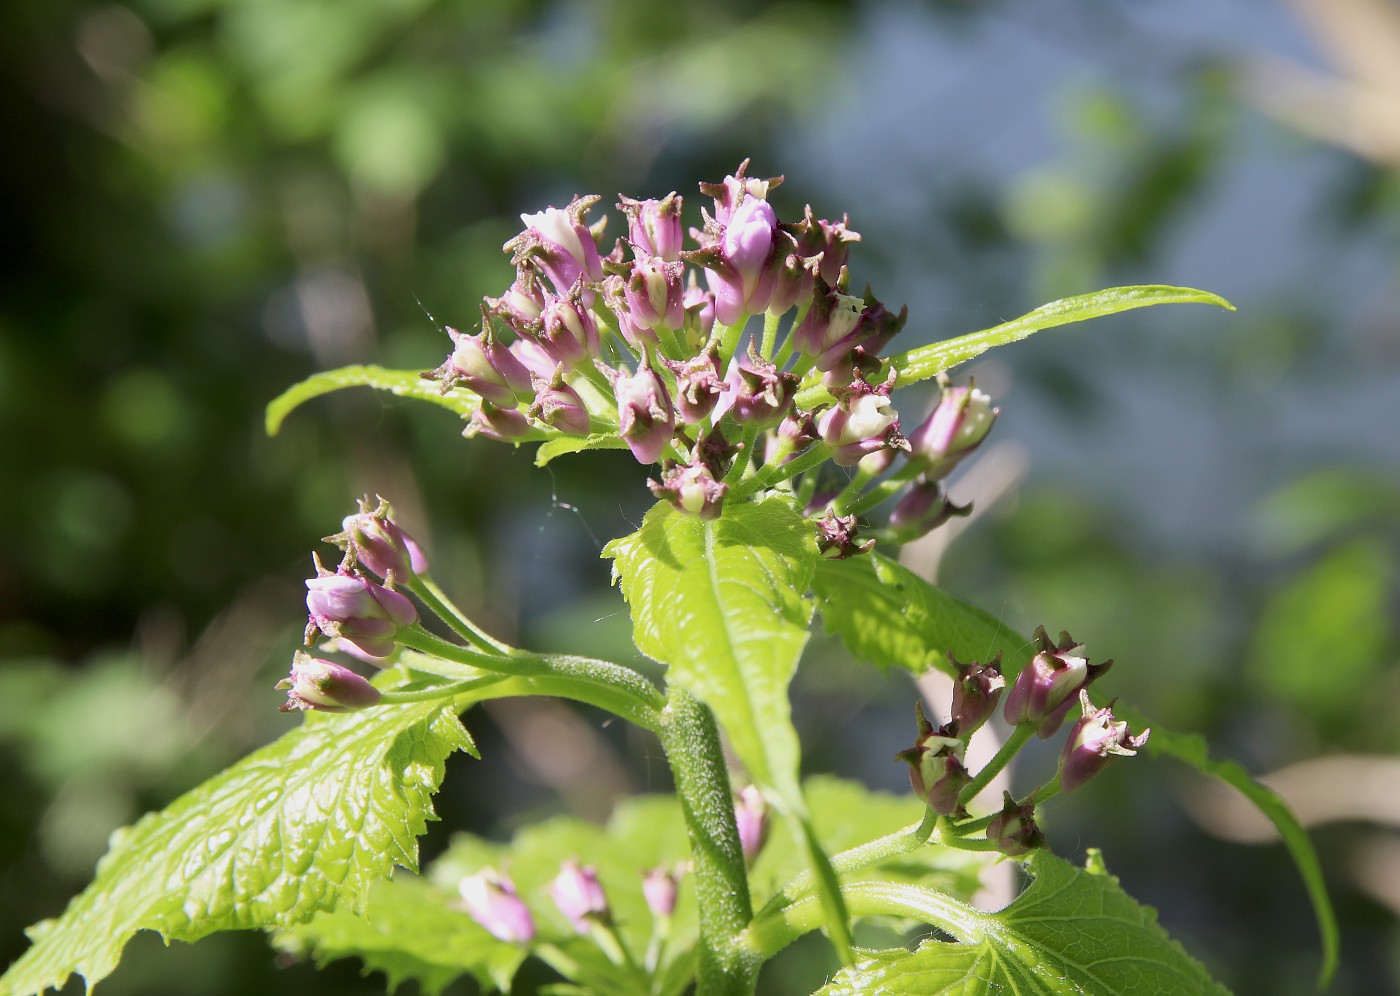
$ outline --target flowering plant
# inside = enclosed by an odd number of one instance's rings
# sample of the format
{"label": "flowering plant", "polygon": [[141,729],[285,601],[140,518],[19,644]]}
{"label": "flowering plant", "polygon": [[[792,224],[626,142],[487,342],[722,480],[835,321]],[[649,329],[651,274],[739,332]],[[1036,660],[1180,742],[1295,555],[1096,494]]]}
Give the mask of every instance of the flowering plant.
{"label": "flowering plant", "polygon": [[[1228,303],[1203,291],[1163,286],[1119,288],[1055,302],[990,330],[891,354],[907,316],[850,289],[846,257],[859,238],[845,220],[780,219],[771,197],[781,180],[749,178],[745,166],[701,192],[712,200],[686,242],[681,197],[620,201],[627,232],[608,248],[593,196],[522,218],[527,228],[506,244],[516,276],[500,297],[484,299],[474,331],[447,330],[452,352],[429,374],[360,366],[318,375],[269,406],[269,431],[309,397],[358,384],[431,401],[463,416],[466,436],[538,445],[537,464],[586,449],[624,449],[655,470],[648,483],[657,500],[637,530],[604,547],[629,606],[636,647],[666,668],[662,684],[618,663],[511,647],[469,618],[430,577],[430,556],[402,529],[387,501],[365,501],[332,538],[343,559],[308,580],[306,648],[295,651],[282,709],[306,712],[302,725],[116,837],[94,883],[57,919],[33,928],[34,945],[0,981],[0,993],[37,993],[80,972],[90,985],[109,974],[137,929],[189,941],[221,929],[265,928],[281,948],[325,960],[347,955],[435,994],[461,975],[507,991],[525,959],[539,958],[563,979],[553,992],[742,994],[753,992],[763,962],[803,934],[822,929],[844,965],[819,992],[1212,992],[1221,988],[1093,858],[1081,868],[1051,854],[1037,822],[1040,807],[1146,747],[1236,784],[1279,826],[1308,885],[1324,932],[1324,980],[1336,959],[1330,913],[1311,846],[1280,801],[1234,765],[1208,759],[1200,743],[1094,703],[1111,661],[1093,663],[1069,633],[1024,640],[897,562],[898,547],[969,511],[949,499],[944,480],[991,432],[999,411],[979,388],[952,383],[946,371],[991,348],[1051,327],[1158,303]],[[460,717],[488,698],[554,695],[593,705],[658,735],[675,780],[675,794],[625,802],[605,830],[565,818],[526,828],[508,845],[463,835],[421,876],[416,849],[449,753],[477,750]],[[953,688],[936,727],[919,702],[906,762],[914,797],[896,798],[830,779],[804,779],[787,690],[817,614],[857,659],[884,667],[947,672]],[[1020,797],[989,798],[993,780],[1029,741],[1058,736],[1071,720],[1056,775]],[[982,871],[1007,859],[1022,864],[1030,885],[1000,912],[971,905]],[[852,921],[880,915],[922,925],[918,946],[869,949],[853,940]],[[926,420],[902,420],[893,391],[930,380],[938,392]],[[978,734],[998,740],[989,760],[973,764],[967,745]]]}

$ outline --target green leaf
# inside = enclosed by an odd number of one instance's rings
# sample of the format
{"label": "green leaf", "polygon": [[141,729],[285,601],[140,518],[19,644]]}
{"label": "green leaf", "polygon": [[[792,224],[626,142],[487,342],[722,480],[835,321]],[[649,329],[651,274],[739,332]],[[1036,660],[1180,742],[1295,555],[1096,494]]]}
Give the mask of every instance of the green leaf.
{"label": "green leaf", "polygon": [[1001,652],[1003,673],[1012,678],[1031,658],[1031,644],[990,615],[946,593],[913,572],[876,552],[843,560],[819,560],[812,582],[827,633],[839,635],[853,655],[885,670],[893,666],[919,673],[931,666],[952,673],[945,656],[950,652],[961,661],[986,661]]}
{"label": "green leaf", "polygon": [[878,952],[838,974],[819,996],[863,996],[873,993],[925,996],[937,994],[1108,994],[1151,993],[1155,996],[1195,996],[1227,992],[1156,923],[1156,912],[1125,895],[1112,876],[1080,869],[1042,850],[1027,862],[1035,877],[1031,885],[1007,909],[989,914],[920,887],[881,882],[857,883],[847,889],[847,901],[854,912],[888,912],[923,920],[951,934],[959,943],[926,941],[913,952],[899,949]]}
{"label": "green leaf", "polygon": [[559,456],[596,449],[627,449],[627,443],[615,433],[593,433],[586,437],[572,436],[563,436],[545,441],[538,447],[535,462],[536,467],[543,467]]}
{"label": "green leaf", "polygon": [[435,996],[463,974],[471,974],[480,985],[506,989],[527,952],[519,946],[499,941],[463,912],[455,891],[439,887],[414,876],[396,875],[392,881],[374,883],[361,915],[342,909],[318,915],[310,921],[279,933],[275,941],[279,948],[300,956],[311,955],[319,967],[343,957],[359,957],[366,972],[379,971],[386,976],[388,989],[395,992],[404,981],[415,980],[428,995]]}
{"label": "green leaf", "polygon": [[427,401],[449,409],[466,418],[479,407],[479,397],[466,389],[455,387],[443,392],[436,382],[424,379],[419,371],[391,370],[373,365],[354,365],[316,374],[289,388],[268,404],[265,417],[266,432],[271,436],[276,436],[288,414],[307,401],[328,393],[350,387],[365,386],[397,395]]}
{"label": "green leaf", "polygon": [[[1153,305],[1175,303],[1202,303],[1215,305],[1233,311],[1235,306],[1217,295],[1196,289],[1163,285],[1142,285],[1112,288],[1050,302],[1020,317],[985,330],[931,344],[891,358],[890,366],[899,373],[898,385],[905,386],[924,380],[969,360],[994,347],[1021,340],[1041,330]],[[818,377],[810,375],[797,397],[798,407],[808,408],[824,400],[830,401],[830,393],[818,382]]]}
{"label": "green leaf", "polygon": [[726,507],[720,519],[707,522],[677,511],[664,501],[651,508],[637,532],[609,543],[603,555],[614,559],[614,572],[631,607],[635,643],[642,652],[670,667],[669,679],[687,688],[712,709],[739,756],[756,780],[775,789],[790,804],[801,805],[796,782],[800,750],[791,722],[787,688],[807,639],[813,607],[806,595],[817,558],[814,536],[792,502],[775,496],[760,503]]}
{"label": "green leaf", "polygon": [[0,980],[0,995],[19,996],[62,986],[72,972],[81,973],[90,987],[114,970],[124,945],[139,929],[155,930],[167,939],[192,941],[218,930],[289,926],[338,905],[361,910],[371,883],[388,876],[395,865],[416,866],[417,841],[432,813],[430,798],[443,777],[445,756],[458,749],[474,752],[473,743],[454,712],[438,703],[417,703],[339,715],[308,715],[302,725],[131,827],[117,832],[92,884],[57,918],[30,928],[34,943]]}
{"label": "green leaf", "polygon": [[1112,288],[1050,302],[1020,317],[987,329],[915,349],[891,359],[891,366],[900,373],[898,384],[903,386],[928,378],[969,360],[994,347],[1021,340],[1040,330],[1074,323],[1153,305],[1176,303],[1197,303],[1212,304],[1231,311],[1236,310],[1229,302],[1215,294],[1197,289],[1162,285],[1141,285]]}
{"label": "green leaf", "polygon": [[1303,881],[1317,921],[1323,947],[1323,962],[1317,979],[1320,990],[1329,985],[1337,967],[1339,955],[1339,936],[1336,918],[1325,884],[1320,863],[1310,838],[1287,805],[1275,792],[1255,780],[1238,763],[1210,759],[1205,739],[1201,736],[1176,733],[1153,725],[1148,751],[1173,757],[1188,764],[1203,774],[1217,778],[1237,789],[1274,824],[1285,844]]}

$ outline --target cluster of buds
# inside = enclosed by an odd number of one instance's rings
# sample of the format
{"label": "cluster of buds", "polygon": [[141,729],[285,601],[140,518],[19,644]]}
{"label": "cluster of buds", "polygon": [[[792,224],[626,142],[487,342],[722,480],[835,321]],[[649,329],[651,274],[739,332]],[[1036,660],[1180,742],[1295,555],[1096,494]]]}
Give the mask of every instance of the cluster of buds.
{"label": "cluster of buds", "polygon": [[[374,505],[362,498],[358,513],[344,518],[341,531],[324,539],[343,548],[345,555],[335,570],[328,569],[313,552],[314,576],[306,581],[308,619],[304,643],[311,647],[319,637],[326,637],[330,649],[344,652],[380,668],[394,651],[399,631],[418,622],[417,608],[396,586],[401,581],[410,581],[427,570],[427,559],[419,545],[394,521],[389,504],[380,497]],[[364,708],[380,702],[380,693],[365,679],[345,666],[298,651],[294,656],[291,672],[277,687],[288,691],[288,700],[280,709],[340,712]]]}
{"label": "cluster of buds", "polygon": [[[1134,755],[1148,740],[1149,730],[1132,736],[1126,723],[1113,717],[1112,706],[1096,708],[1086,688],[1114,663],[1091,664],[1081,654],[1083,647],[1064,632],[1056,643],[1041,626],[1035,632],[1036,655],[1018,675],[1006,699],[1002,715],[1007,723],[1023,731],[976,777],[964,765],[968,740],[994,713],[1006,685],[998,657],[988,662],[962,663],[947,655],[955,675],[949,722],[936,729],[925,717],[921,702],[916,705],[918,736],[914,744],[895,756],[908,764],[912,789],[937,814],[961,821],[969,817],[964,806],[1010,758],[1006,748],[1016,748],[1033,734],[1043,739],[1057,732],[1074,700],[1080,703],[1082,716],[1074,725],[1061,752],[1057,781],[1058,789],[1067,792],[1077,789],[1104,768],[1113,757]],[[1002,810],[986,824],[986,839],[1006,855],[1017,856],[1045,843],[1035,819],[1036,792],[1018,802],[1007,792]]]}
{"label": "cluster of buds", "polygon": [[[701,210],[699,227],[685,228],[681,196],[641,200],[620,196],[627,231],[608,248],[602,238],[607,219],[589,219],[599,196],[576,197],[565,207],[520,216],[527,228],[505,244],[516,276],[503,295],[482,301],[479,328],[469,333],[448,329],[454,348],[442,365],[425,375],[445,392],[462,389],[477,396],[465,433],[516,443],[589,435],[618,438],[640,463],[661,465],[649,485],[656,495],[687,514],[714,519],[740,481],[745,496],[774,487],[792,491],[806,505],[820,485],[821,457],[792,468],[789,463],[815,446],[838,467],[855,469],[863,493],[846,488],[832,510],[839,516],[862,515],[887,499],[896,503],[878,535],[905,542],[968,510],[948,502],[938,482],[985,437],[997,415],[985,395],[971,387],[947,387],[930,418],[906,439],[890,395],[898,379],[879,354],[906,321],[871,295],[849,293],[848,252],[859,237],[846,223],[819,219],[808,206],[799,219],[783,221],[770,197],[783,178],[749,178],[747,162],[721,182],[699,185],[712,204]],[[868,542],[823,541],[827,556],[846,556],[870,548]],[[750,334],[746,323],[762,315],[764,330]],[[829,509],[813,509],[814,521]]]}
{"label": "cluster of buds", "polygon": [[[509,876],[495,868],[486,868],[462,879],[458,886],[463,910],[494,937],[506,942],[525,945],[535,940],[537,929],[534,917]],[[613,927],[611,909],[596,869],[571,859],[564,862],[548,889],[554,905],[577,934],[586,935],[601,931],[611,934]],[[658,922],[669,920],[676,906],[680,876],[679,870],[656,868],[642,873],[642,892],[648,907]]]}

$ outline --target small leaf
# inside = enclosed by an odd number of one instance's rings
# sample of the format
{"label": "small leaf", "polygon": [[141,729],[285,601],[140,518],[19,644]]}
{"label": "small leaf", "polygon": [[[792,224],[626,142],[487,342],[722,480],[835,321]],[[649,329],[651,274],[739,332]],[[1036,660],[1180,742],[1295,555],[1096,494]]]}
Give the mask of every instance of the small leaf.
{"label": "small leaf", "polygon": [[878,952],[837,975],[818,996],[864,996],[874,992],[916,996],[959,993],[1076,994],[1152,993],[1158,996],[1196,996],[1227,992],[1158,925],[1155,912],[1126,896],[1112,876],[1079,869],[1043,850],[1026,862],[1035,877],[1030,886],[1004,910],[989,914],[927,889],[884,882],[857,883],[848,889],[847,901],[857,913],[885,912],[920,919],[951,934],[959,943],[925,941],[914,952],[898,949]]}
{"label": "small leaf", "polygon": [[614,572],[631,607],[635,643],[642,652],[670,667],[669,679],[685,687],[711,707],[738,754],[756,780],[777,790],[783,800],[800,800],[796,784],[800,750],[791,722],[787,688],[806,642],[813,608],[806,594],[817,557],[813,534],[789,499],[773,497],[760,503],[727,507],[720,518],[708,523],[660,502],[649,511],[637,532],[609,543],[603,555],[614,559]]}
{"label": "small leaf", "polygon": [[593,433],[586,437],[574,436],[561,436],[544,442],[538,447],[535,462],[536,467],[543,467],[559,456],[591,450],[604,449],[627,449],[627,443],[615,433]]}
{"label": "small leaf", "polygon": [[[1112,288],[1058,300],[1042,306],[1020,317],[985,330],[931,344],[891,358],[890,367],[899,372],[898,385],[905,386],[924,380],[969,360],[994,347],[1023,339],[1041,330],[1153,305],[1175,303],[1200,303],[1211,304],[1233,311],[1233,305],[1217,295],[1196,289],[1163,285],[1141,285]],[[796,399],[799,407],[808,408],[831,397],[816,376],[810,376]]]}
{"label": "small leaf", "polygon": [[73,972],[81,973],[90,987],[112,972],[127,941],[140,929],[155,930],[167,939],[193,941],[217,930],[289,926],[340,905],[360,910],[372,882],[388,876],[395,865],[413,868],[417,860],[416,838],[432,815],[430,798],[443,777],[445,757],[455,750],[475,751],[471,739],[453,711],[440,703],[417,703],[331,716],[308,715],[302,725],[176,800],[172,805],[113,835],[112,848],[98,865],[96,878],[58,918],[31,927],[32,945],[0,980],[0,994],[18,996],[61,987]]}
{"label": "small leaf", "polygon": [[397,395],[427,401],[447,408],[466,418],[479,407],[479,398],[473,393],[458,386],[442,392],[438,383],[424,379],[419,371],[391,370],[373,365],[354,365],[316,374],[289,388],[268,404],[265,417],[266,432],[271,436],[276,436],[288,414],[307,401],[328,393],[350,387],[365,386]]}
{"label": "small leaf", "polygon": [[827,632],[839,635],[854,656],[882,668],[899,667],[918,673],[932,666],[951,673],[946,657],[950,652],[962,662],[990,660],[997,652],[1003,654],[1002,671],[1013,678],[1031,657],[1031,644],[987,613],[945,592],[889,558],[873,553],[843,560],[819,560],[812,581]]}
{"label": "small leaf", "polygon": [[1149,749],[1153,752],[1170,756],[1188,764],[1203,774],[1217,778],[1238,790],[1274,824],[1285,844],[1303,881],[1317,921],[1323,947],[1323,961],[1318,978],[1318,989],[1327,988],[1336,970],[1339,956],[1339,936],[1336,918],[1326,887],[1318,857],[1310,838],[1287,805],[1274,791],[1256,781],[1238,763],[1210,759],[1204,737],[1171,732],[1153,723]]}

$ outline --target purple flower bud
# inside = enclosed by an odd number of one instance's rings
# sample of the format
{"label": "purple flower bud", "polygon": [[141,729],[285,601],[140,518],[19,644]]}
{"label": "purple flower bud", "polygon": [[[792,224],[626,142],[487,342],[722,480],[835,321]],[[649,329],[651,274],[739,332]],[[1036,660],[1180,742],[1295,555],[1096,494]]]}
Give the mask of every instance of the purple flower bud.
{"label": "purple flower bud", "polygon": [[848,393],[837,406],[823,413],[818,422],[818,429],[824,442],[832,448],[834,462],[839,466],[852,466],[867,455],[878,451],[908,448],[898,428],[898,413],[891,407],[889,383],[873,388],[859,380],[851,385]]}
{"label": "purple flower bud", "polygon": [[534,381],[537,394],[535,401],[528,410],[529,417],[571,435],[588,435],[590,428],[590,418],[583,401],[575,389],[565,382],[561,365],[548,380],[538,378]]}
{"label": "purple flower bud", "polygon": [[778,234],[777,265],[775,269],[774,284],[767,308],[769,315],[782,315],[799,303],[806,303],[811,299],[820,263],[820,257],[805,258],[795,248],[796,244],[788,233],[780,229]]}
{"label": "purple flower bud", "polygon": [[979,662],[959,663],[950,652],[947,658],[957,673],[954,683],[951,712],[951,720],[962,736],[969,737],[991,716],[1007,682],[999,670],[1000,655],[985,664]]}
{"label": "purple flower bud", "polygon": [[889,527],[898,534],[897,539],[902,542],[921,537],[953,517],[961,517],[970,514],[973,505],[958,506],[949,500],[937,483],[926,481],[922,477],[912,485],[890,512]]}
{"label": "purple flower bud", "polygon": [[958,797],[964,787],[972,780],[962,761],[966,745],[964,740],[959,738],[956,724],[950,724],[935,730],[925,717],[921,703],[916,703],[916,718],[919,735],[914,745],[896,755],[894,759],[904,761],[909,765],[911,786],[916,795],[923,799],[930,808],[942,815],[950,815],[959,812]]}
{"label": "purple flower bud", "polygon": [[713,244],[689,256],[692,261],[704,267],[708,285],[715,296],[717,320],[727,325],[734,325],[744,316],[765,310],[771,297],[781,263],[776,215],[768,201],[749,195],[731,213],[729,219],[715,235]]}
{"label": "purple flower bud", "polygon": [[1109,668],[1114,663],[1110,660],[1091,666],[1085,658],[1077,654],[1084,648],[1063,631],[1059,646],[1050,640],[1043,627],[1037,627],[1035,635],[1038,652],[1018,676],[1005,702],[1004,719],[1012,725],[1035,724],[1037,736],[1043,739],[1050,737],[1058,730],[1077,693]]}
{"label": "purple flower bud", "polygon": [[1132,756],[1148,741],[1150,729],[1136,736],[1129,735],[1127,722],[1115,720],[1112,711],[1112,704],[1102,709],[1095,709],[1086,690],[1078,692],[1083,716],[1074,725],[1061,755],[1060,768],[1060,782],[1062,790],[1069,792],[1081,786],[1099,772],[1114,756]]}
{"label": "purple flower bud", "polygon": [[991,406],[989,396],[970,385],[966,387],[945,388],[940,401],[928,418],[909,436],[911,459],[925,465],[924,476],[931,481],[945,476],[965,457],[977,448],[991,429],[1000,411]]}
{"label": "purple flower bud", "polygon": [[535,937],[535,925],[529,910],[517,894],[514,884],[507,876],[492,869],[485,869],[463,879],[459,884],[459,891],[469,915],[480,925],[500,940],[512,943],[528,944]]}
{"label": "purple flower bud", "polygon": [[418,544],[392,519],[392,507],[380,496],[377,507],[372,507],[367,498],[359,501],[360,513],[343,518],[342,532],[325,538],[326,542],[334,543],[349,551],[353,551],[356,563],[384,580],[392,573],[399,580],[428,571],[428,561]]}
{"label": "purple flower bud", "polygon": [[714,218],[721,225],[728,225],[735,210],[748,197],[766,199],[771,191],[784,182],[782,176],[765,179],[751,178],[745,176],[749,162],[746,158],[740,165],[734,174],[726,177],[721,183],[710,183],[702,182],[699,186],[701,193],[714,198]]}
{"label": "purple flower bud", "polygon": [[738,424],[761,427],[777,423],[792,410],[799,380],[794,374],[782,371],[759,354],[751,341],[746,356],[735,356],[731,361],[725,379],[728,391],[714,410],[714,418],[716,422],[728,412]]}
{"label": "purple flower bud", "polygon": [[570,922],[578,933],[586,935],[592,923],[606,923],[609,916],[609,907],[595,868],[591,866],[581,867],[576,861],[570,860],[563,864],[551,887],[551,894],[558,909]]}
{"label": "purple flower bud", "polygon": [[469,438],[480,435],[497,441],[515,443],[536,435],[525,414],[514,407],[501,407],[483,399],[479,408],[472,413],[472,417],[462,435]]}
{"label": "purple flower bud", "polygon": [[845,215],[840,223],[816,219],[809,204],[804,210],[804,219],[791,227],[802,255],[809,258],[820,255],[819,275],[829,285],[837,285],[848,258],[848,244],[860,241],[860,235],[848,228],[849,220]]}
{"label": "purple flower bud", "polygon": [[712,344],[703,351],[686,361],[661,360],[676,376],[676,407],[684,424],[693,425],[708,417],[714,410],[723,392],[730,388],[721,377],[717,344]]}
{"label": "purple flower bud", "polygon": [[867,304],[863,298],[842,294],[822,281],[817,284],[816,296],[802,321],[792,333],[795,346],[804,354],[814,357],[817,370],[829,371],[855,347],[862,336],[862,317]]}
{"label": "purple flower bud", "polygon": [[1005,855],[1015,857],[1026,854],[1031,850],[1045,846],[1046,841],[1034,818],[1034,796],[1029,796],[1021,803],[1016,803],[1008,790],[1004,795],[1003,809],[993,817],[986,830],[986,837]]}
{"label": "purple flower bud", "polygon": [[598,355],[600,351],[600,335],[590,308],[583,303],[581,284],[576,284],[565,297],[546,293],[537,333],[532,337],[546,353],[567,370],[573,370],[581,363]]}
{"label": "purple flower bud", "polygon": [[596,196],[575,197],[566,209],[550,207],[541,213],[520,215],[528,230],[506,243],[504,248],[513,250],[512,262],[518,267],[535,266],[547,276],[558,294],[565,295],[581,277],[586,281],[596,283],[603,278],[602,262],[593,235],[583,220],[584,215],[600,198]]}
{"label": "purple flower bud", "polygon": [[560,362],[533,338],[523,337],[510,344],[510,351],[526,369],[530,375],[532,386],[536,378],[547,379],[551,378]]}
{"label": "purple flower bud", "polygon": [[486,303],[494,313],[502,315],[514,329],[539,322],[545,305],[545,292],[532,270],[523,269],[518,271],[517,278],[501,298],[485,298]]}
{"label": "purple flower bud", "polygon": [[276,688],[288,691],[287,700],[278,711],[309,710],[328,712],[343,712],[361,709],[377,704],[381,697],[379,692],[369,681],[350,669],[330,661],[313,657],[301,651],[295,651],[289,676],[278,683]]}
{"label": "purple flower bud", "polygon": [[774,438],[766,457],[769,462],[784,463],[792,459],[807,449],[819,436],[814,411],[795,411],[780,422],[774,433]]}
{"label": "purple flower bud", "polygon": [[660,482],[648,479],[648,486],[656,497],[670,502],[677,509],[707,521],[719,517],[728,485],[715,479],[713,472],[704,460],[697,460],[689,464],[682,465],[670,460],[665,463]]}
{"label": "purple flower bud", "polygon": [[653,915],[659,918],[667,918],[673,914],[677,902],[679,877],[677,873],[658,867],[644,873],[642,887],[645,900]]}
{"label": "purple flower bud", "polygon": [[768,806],[759,789],[753,785],[749,785],[740,791],[735,806],[735,818],[743,854],[747,864],[752,865],[766,842],[769,828],[769,815]]}
{"label": "purple flower bud", "polygon": [[679,329],[684,323],[685,264],[678,260],[669,262],[655,256],[639,256],[633,262],[623,287],[623,297],[629,317],[634,325],[653,330],[658,328]]}
{"label": "purple flower bud", "polygon": [[617,207],[625,213],[628,219],[628,238],[638,254],[655,256],[668,261],[678,260],[683,245],[682,198],[673,191],[661,200],[651,199],[639,201],[621,195]]}
{"label": "purple flower bud", "polygon": [[510,406],[529,397],[531,389],[528,370],[495,335],[490,323],[490,313],[483,307],[483,331],[478,335],[464,334],[450,328],[446,329],[454,342],[454,350],[444,365],[435,372],[447,387],[455,381],[460,381],[484,399],[499,405]]}
{"label": "purple flower bud", "polygon": [[317,632],[353,643],[372,657],[385,657],[394,650],[394,638],[400,628],[411,625],[417,621],[418,615],[412,603],[402,594],[343,568],[333,573],[326,570],[315,557],[317,576],[306,581],[308,590],[307,603],[310,619],[307,629],[308,642]]}
{"label": "purple flower bud", "polygon": [[657,462],[666,451],[675,431],[675,414],[664,381],[643,362],[636,372],[630,374],[625,371],[611,371],[600,366],[612,381],[619,414],[619,433],[639,462],[646,464]]}
{"label": "purple flower bud", "polygon": [[867,552],[876,545],[876,540],[871,539],[861,543],[856,543],[857,529],[857,521],[855,515],[837,516],[835,509],[827,508],[824,514],[817,522],[819,552],[826,559],[846,559],[855,555]]}

